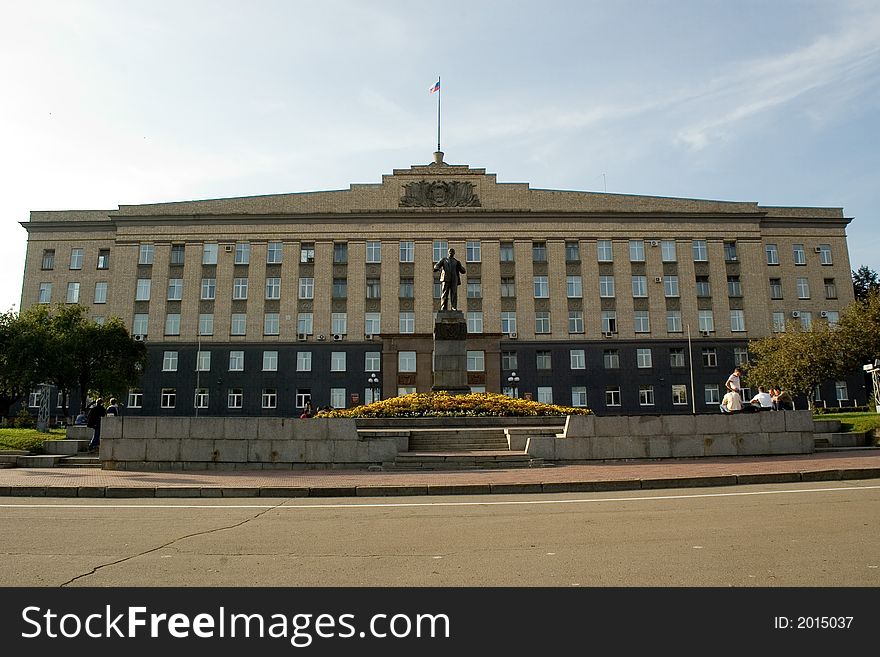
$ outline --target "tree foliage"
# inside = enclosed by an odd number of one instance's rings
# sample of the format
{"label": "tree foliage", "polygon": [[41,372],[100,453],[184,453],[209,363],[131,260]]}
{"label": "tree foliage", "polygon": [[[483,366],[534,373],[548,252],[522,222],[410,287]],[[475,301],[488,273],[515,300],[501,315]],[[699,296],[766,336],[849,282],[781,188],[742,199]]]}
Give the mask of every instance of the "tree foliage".
{"label": "tree foliage", "polygon": [[0,417],[8,417],[10,407],[25,397],[32,388],[40,381],[42,374],[41,365],[45,351],[44,337],[35,331],[35,327],[12,311],[0,314]]}
{"label": "tree foliage", "polygon": [[868,266],[864,265],[857,270],[852,272],[853,287],[856,300],[863,300],[867,298],[872,291],[875,292],[880,291],[880,277],[877,272],[871,269]]}
{"label": "tree foliage", "polygon": [[869,291],[864,297],[855,301],[846,308],[841,316],[838,328],[840,335],[841,345],[851,369],[861,369],[862,365],[871,362],[880,357],[880,286]]}

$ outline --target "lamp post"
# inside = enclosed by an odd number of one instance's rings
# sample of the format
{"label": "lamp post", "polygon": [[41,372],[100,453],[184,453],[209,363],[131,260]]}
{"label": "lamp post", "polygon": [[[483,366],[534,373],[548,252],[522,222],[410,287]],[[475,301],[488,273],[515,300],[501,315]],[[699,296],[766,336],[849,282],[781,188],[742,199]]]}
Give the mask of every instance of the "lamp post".
{"label": "lamp post", "polygon": [[368,379],[368,383],[371,393],[371,403],[378,400],[379,388],[379,379],[376,373],[374,372],[370,374]]}
{"label": "lamp post", "polygon": [[518,399],[518,385],[520,378],[514,370],[507,378],[508,383],[513,392],[513,397]]}

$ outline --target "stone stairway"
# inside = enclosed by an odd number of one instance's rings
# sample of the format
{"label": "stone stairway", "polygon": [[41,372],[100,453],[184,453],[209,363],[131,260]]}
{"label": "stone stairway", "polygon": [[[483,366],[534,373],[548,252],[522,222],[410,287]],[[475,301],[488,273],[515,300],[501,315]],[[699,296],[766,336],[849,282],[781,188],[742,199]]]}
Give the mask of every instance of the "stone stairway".
{"label": "stone stairway", "polygon": [[446,470],[539,467],[543,465],[542,459],[533,458],[523,450],[511,451],[504,428],[491,427],[449,429],[435,428],[409,430],[408,450],[399,453],[393,465],[394,470]]}
{"label": "stone stairway", "polygon": [[503,428],[485,428],[447,429],[432,428],[428,429],[410,429],[409,451],[429,452],[448,451],[475,451],[486,450],[505,451],[509,449],[507,438]]}
{"label": "stone stairway", "polygon": [[50,439],[43,442],[45,453],[35,455],[28,452],[20,451],[11,456],[8,451],[0,456],[0,467],[18,467],[41,468],[64,467],[100,467],[101,463],[97,453],[89,453],[88,448],[89,440],[73,439],[64,439],[60,440]]}
{"label": "stone stairway", "polygon": [[834,451],[846,449],[879,449],[872,446],[867,432],[841,432],[841,421],[834,419],[815,419],[814,424],[815,451]]}

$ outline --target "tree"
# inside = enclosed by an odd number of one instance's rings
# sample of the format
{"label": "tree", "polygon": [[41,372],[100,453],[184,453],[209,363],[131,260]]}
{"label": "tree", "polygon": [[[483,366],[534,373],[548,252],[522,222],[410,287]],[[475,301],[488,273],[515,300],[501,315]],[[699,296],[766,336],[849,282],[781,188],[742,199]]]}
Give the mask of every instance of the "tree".
{"label": "tree", "polygon": [[44,336],[36,325],[10,310],[0,315],[0,417],[8,417],[11,406],[23,399],[42,379],[41,365],[45,347]]}
{"label": "tree", "polygon": [[852,271],[853,287],[856,300],[865,300],[871,291],[876,291],[880,290],[880,277],[877,272],[871,269],[867,266],[863,265],[856,271]]}
{"label": "tree", "polygon": [[845,353],[846,359],[851,369],[861,369],[861,366],[880,358],[880,286],[868,291],[864,297],[855,301],[845,309],[840,319],[838,327],[842,347]]}

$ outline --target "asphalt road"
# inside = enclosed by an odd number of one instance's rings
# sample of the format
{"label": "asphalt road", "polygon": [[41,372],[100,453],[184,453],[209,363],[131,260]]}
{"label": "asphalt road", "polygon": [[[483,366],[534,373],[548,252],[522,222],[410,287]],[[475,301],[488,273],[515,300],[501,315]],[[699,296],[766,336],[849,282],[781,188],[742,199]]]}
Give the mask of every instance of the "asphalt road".
{"label": "asphalt road", "polygon": [[880,586],[880,480],[868,480],[584,494],[327,499],[259,499],[145,500],[5,498],[0,505],[0,586],[387,586]]}

